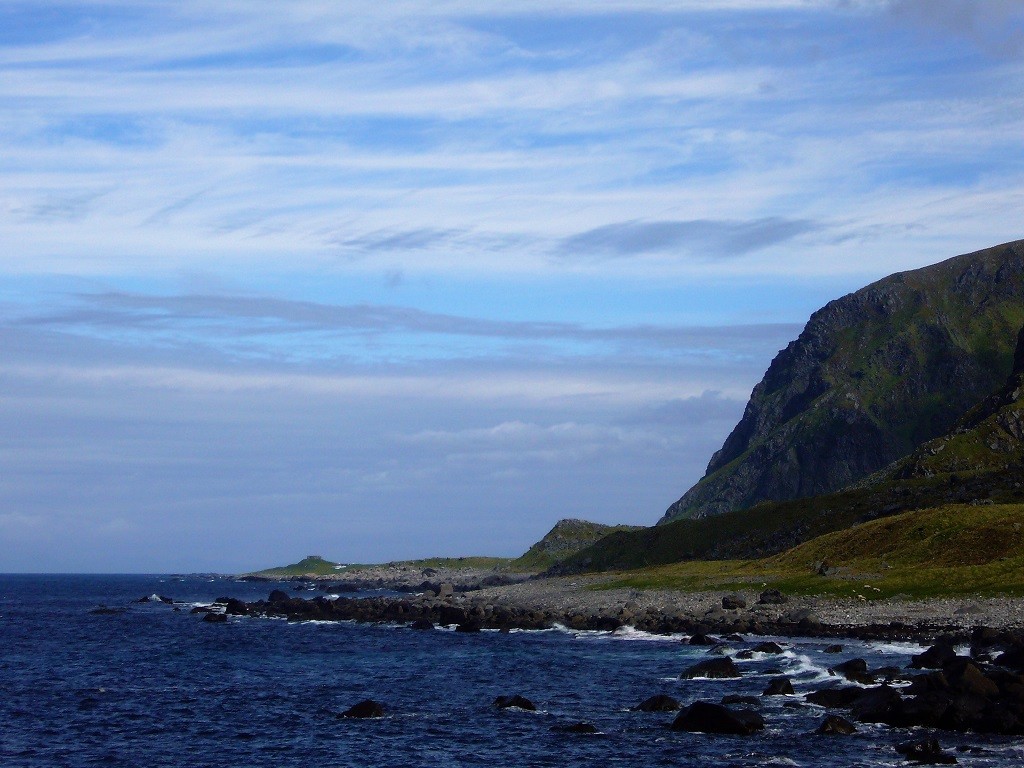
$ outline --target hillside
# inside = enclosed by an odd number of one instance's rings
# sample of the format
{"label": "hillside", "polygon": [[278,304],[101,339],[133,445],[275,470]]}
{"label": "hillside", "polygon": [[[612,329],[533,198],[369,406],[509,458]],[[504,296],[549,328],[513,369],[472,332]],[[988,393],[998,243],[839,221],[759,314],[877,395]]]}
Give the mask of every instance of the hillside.
{"label": "hillside", "polygon": [[604,585],[608,588],[707,589],[727,590],[776,588],[788,594],[815,594],[876,599],[896,596],[929,597],[968,595],[1024,596],[1024,505],[950,505],[901,513],[813,539],[775,556],[756,560],[688,561],[627,573]]}
{"label": "hillside", "polygon": [[1018,330],[1024,325],[1024,240],[953,258],[920,270],[898,273],[830,303],[813,314],[800,336],[775,358],[761,382],[754,389],[741,420],[710,462],[705,477],[668,509],[660,524],[687,518],[696,519],[755,506],[764,501],[783,501],[834,493],[910,454],[919,445],[949,432],[965,413],[1004,382],[1011,370]]}
{"label": "hillside", "polygon": [[1010,504],[1024,501],[1024,328],[1016,335],[1010,375],[1002,386],[964,414],[948,434],[922,444],[910,454],[855,485],[837,493],[778,502],[764,502],[749,509],[730,511],[709,518],[683,519],[650,528],[611,534],[553,567],[550,573],[570,573],[591,570],[628,569],[688,560],[715,560],[760,558],[777,554],[815,537],[902,512],[940,507],[951,504]]}
{"label": "hillside", "polygon": [[543,570],[595,543],[609,534],[619,532],[638,531],[640,527],[624,525],[611,526],[577,519],[562,519],[539,541],[520,557],[512,562],[512,566],[519,570]]}

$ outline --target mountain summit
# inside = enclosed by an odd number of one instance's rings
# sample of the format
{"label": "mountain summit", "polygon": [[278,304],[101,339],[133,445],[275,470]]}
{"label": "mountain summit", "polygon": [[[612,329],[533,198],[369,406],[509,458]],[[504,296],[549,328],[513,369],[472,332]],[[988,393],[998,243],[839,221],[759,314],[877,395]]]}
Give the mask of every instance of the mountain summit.
{"label": "mountain summit", "polygon": [[660,522],[703,517],[751,507],[763,501],[780,501],[836,492],[912,453],[920,445],[952,431],[970,411],[1024,366],[1024,336],[1017,338],[1024,321],[1024,240],[956,257],[926,268],[893,275],[830,303],[813,314],[800,336],[777,355],[760,383],[754,389],[743,416],[709,464],[706,476],[669,508]]}

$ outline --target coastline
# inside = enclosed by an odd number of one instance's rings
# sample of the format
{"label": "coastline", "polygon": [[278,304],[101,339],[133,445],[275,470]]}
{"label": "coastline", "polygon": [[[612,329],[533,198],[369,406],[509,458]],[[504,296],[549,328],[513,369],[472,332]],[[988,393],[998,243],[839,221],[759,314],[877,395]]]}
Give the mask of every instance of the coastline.
{"label": "coastline", "polygon": [[[987,597],[864,600],[785,595],[766,602],[756,590],[690,592],[601,587],[615,577],[604,575],[572,576],[523,580],[497,586],[481,586],[479,573],[459,583],[444,582],[414,595],[345,597],[345,580],[327,579],[314,588],[341,593],[337,600],[321,596],[303,600],[276,589],[272,598],[249,605],[233,605],[234,612],[292,619],[379,621],[426,625],[456,625],[462,632],[483,629],[542,629],[557,625],[583,630],[614,630],[624,626],[657,634],[738,634],[905,640],[927,643],[947,634],[969,643],[971,631],[979,627],[995,631],[1024,630],[1024,599]],[[372,588],[409,592],[409,574],[403,572],[393,581],[382,572],[369,583]]]}

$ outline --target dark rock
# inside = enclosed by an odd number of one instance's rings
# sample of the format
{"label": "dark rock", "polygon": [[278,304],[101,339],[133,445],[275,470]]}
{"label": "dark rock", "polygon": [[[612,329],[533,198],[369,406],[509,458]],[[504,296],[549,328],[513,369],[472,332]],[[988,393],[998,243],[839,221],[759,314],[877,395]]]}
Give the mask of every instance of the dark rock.
{"label": "dark rock", "polygon": [[931,671],[933,672],[924,673],[913,676],[910,681],[910,685],[903,690],[909,695],[917,695],[932,692],[947,692],[951,689],[949,683],[942,671]]}
{"label": "dark rock", "polygon": [[229,598],[226,602],[226,606],[225,613],[229,615],[236,615],[243,616],[248,615],[249,609],[246,603],[240,600],[232,598]]}
{"label": "dark rock", "polygon": [[205,622],[214,623],[223,623],[227,622],[227,618],[226,614],[220,613],[209,612],[204,615],[202,620]]}
{"label": "dark rock", "polygon": [[740,596],[735,594],[731,594],[723,597],[721,603],[724,610],[732,610],[743,609],[747,607],[746,600]]}
{"label": "dark rock", "polygon": [[830,708],[850,708],[854,702],[864,694],[864,689],[853,686],[845,686],[836,688],[826,688],[806,694],[805,700],[813,704]]}
{"label": "dark rock", "polygon": [[834,715],[827,715],[815,732],[819,734],[840,735],[849,735],[855,733],[857,730],[856,726],[848,720],[840,716]]}
{"label": "dark rock", "polygon": [[354,705],[350,708],[341,714],[341,717],[350,718],[379,718],[384,716],[384,709],[381,703],[368,699]]}
{"label": "dark rock", "polygon": [[843,646],[839,644],[833,644],[825,647],[823,652],[827,654],[835,654],[843,652]]}
{"label": "dark rock", "polygon": [[795,693],[791,679],[786,676],[780,676],[772,679],[762,695],[765,696],[791,695]]}
{"label": "dark rock", "polygon": [[681,705],[679,701],[672,697],[664,694],[659,694],[649,698],[632,708],[633,711],[652,712],[663,712],[676,711],[680,709]]}
{"label": "dark rock", "polygon": [[469,633],[480,632],[482,628],[482,624],[477,621],[467,621],[458,624],[455,630],[456,632],[465,633]]}
{"label": "dark rock", "polygon": [[848,660],[829,669],[830,673],[844,678],[852,682],[858,682],[864,684],[871,684],[875,681],[868,673],[866,660],[857,658]]}
{"label": "dark rock", "polygon": [[759,595],[758,602],[759,604],[768,605],[773,605],[784,604],[789,600],[782,592],[777,589],[766,589]]}
{"label": "dark rock", "polygon": [[277,603],[287,602],[291,600],[290,596],[282,590],[276,589],[269,594],[268,602],[272,604]]}
{"label": "dark rock", "polygon": [[586,722],[578,722],[570,725],[559,725],[552,727],[552,731],[577,734],[596,734],[601,733],[596,726]]}
{"label": "dark rock", "polygon": [[499,696],[493,701],[493,706],[502,709],[515,708],[528,711],[536,711],[536,707],[529,699],[517,694],[510,696]]}
{"label": "dark rock", "polygon": [[936,644],[920,654],[913,656],[910,667],[922,669],[940,669],[947,663],[956,658],[956,653],[954,649],[951,645],[943,644]]}
{"label": "dark rock", "polygon": [[1000,689],[996,683],[987,678],[979,666],[974,661],[964,658],[958,657],[943,666],[942,674],[948,681],[950,686],[955,692],[969,694],[989,698],[993,698],[999,695]]}
{"label": "dark rock", "polygon": [[713,646],[719,643],[717,639],[709,635],[702,633],[696,633],[689,638],[688,643],[689,645],[700,646]]}
{"label": "dark rock", "polygon": [[935,738],[930,738],[904,742],[896,746],[896,751],[905,756],[907,760],[921,764],[957,764],[957,759],[951,754],[943,752],[941,747]]}
{"label": "dark rock", "polygon": [[750,710],[738,709],[731,709],[722,705],[701,701],[697,701],[681,711],[671,725],[671,730],[720,734],[749,735],[764,728],[764,720],[759,714]]}
{"label": "dark rock", "polygon": [[898,691],[886,685],[875,688],[867,689],[853,702],[851,709],[854,719],[861,722],[882,723],[890,723],[893,719],[900,706],[902,699]]}
{"label": "dark rock", "polygon": [[414,621],[409,625],[411,629],[420,630],[431,630],[435,629],[435,625],[429,619],[421,618]]}
{"label": "dark rock", "polygon": [[680,679],[711,678],[716,679],[739,678],[741,674],[731,658],[725,657],[704,660],[692,666],[680,674]]}
{"label": "dark rock", "polygon": [[776,655],[784,652],[783,648],[775,642],[767,641],[754,646],[752,650],[759,653]]}

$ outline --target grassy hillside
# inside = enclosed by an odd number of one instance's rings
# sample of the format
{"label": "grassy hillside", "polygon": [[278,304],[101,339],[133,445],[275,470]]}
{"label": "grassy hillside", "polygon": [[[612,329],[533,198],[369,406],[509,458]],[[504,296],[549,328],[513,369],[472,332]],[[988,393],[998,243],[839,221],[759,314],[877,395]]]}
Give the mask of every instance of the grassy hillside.
{"label": "grassy hillside", "polygon": [[605,587],[684,589],[730,589],[775,587],[792,594],[816,594],[874,599],[902,595],[917,597],[969,595],[1001,595],[1024,596],[1024,505],[951,505],[902,513],[812,539],[779,555],[755,560],[691,561],[626,573]]}
{"label": "grassy hillside", "polygon": [[339,564],[325,559],[317,555],[310,555],[297,563],[285,566],[272,568],[256,572],[250,575],[266,578],[291,578],[309,575],[329,575],[337,573]]}
{"label": "grassy hillside", "polygon": [[612,526],[576,519],[564,519],[557,522],[553,528],[539,541],[532,546],[527,552],[511,563],[515,568],[526,571],[540,571],[548,568],[613,533],[636,531],[642,530],[639,526],[618,525]]}
{"label": "grassy hillside", "polygon": [[764,500],[784,500],[837,492],[910,453],[923,442],[948,433],[962,415],[1005,381],[1011,370],[1017,333],[1024,324],[1024,240],[958,257],[915,271],[896,274],[832,302],[813,314],[799,338],[778,354],[752,394],[741,420],[709,464],[706,476],[670,507],[662,521],[700,517],[751,507]]}

